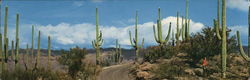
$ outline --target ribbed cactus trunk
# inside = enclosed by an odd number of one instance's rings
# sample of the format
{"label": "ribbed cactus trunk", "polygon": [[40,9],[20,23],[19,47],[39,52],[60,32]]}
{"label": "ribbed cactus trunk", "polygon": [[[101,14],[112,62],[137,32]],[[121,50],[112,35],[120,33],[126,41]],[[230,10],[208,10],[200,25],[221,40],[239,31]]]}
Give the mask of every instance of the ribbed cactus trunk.
{"label": "ribbed cactus trunk", "polygon": [[16,48],[15,55],[15,66],[17,67],[20,65],[18,64],[19,58],[19,14],[17,14],[16,17],[16,43],[15,50]]}
{"label": "ribbed cactus trunk", "polygon": [[[218,19],[219,19],[217,22],[215,19],[214,21],[216,29],[216,34],[219,40],[222,40],[222,50],[221,57],[221,61],[222,73],[221,71],[222,78],[226,78],[226,69],[227,67],[226,68],[227,60],[226,62],[227,58],[227,33],[226,28],[227,30],[226,23],[226,0],[222,0],[222,32],[221,34],[220,31],[220,23],[219,25],[220,21],[219,21],[220,19],[221,18],[220,15],[220,0],[218,0],[218,13],[217,11]],[[221,35],[222,34],[222,37]]]}
{"label": "ribbed cactus trunk", "polygon": [[7,33],[8,21],[7,23],[8,19],[8,7],[5,7],[5,12],[4,25],[4,63],[3,70],[5,70],[5,66],[7,69],[7,62],[8,58],[7,60],[8,55],[7,51],[8,52],[7,46],[8,48],[8,42]]}
{"label": "ribbed cactus trunk", "polygon": [[[34,58],[34,25],[32,25],[32,39],[31,52],[32,59],[35,59]],[[34,60],[32,60],[32,61],[33,61]]]}
{"label": "ribbed cactus trunk", "polygon": [[138,61],[139,55],[139,49],[142,48],[143,48],[144,42],[144,37],[140,46],[138,43],[139,43],[138,40],[138,25],[137,27],[138,21],[138,13],[136,10],[136,16],[135,29],[135,36],[132,40],[131,31],[129,31],[130,41],[131,45],[135,50],[136,56],[135,61]]}
{"label": "ribbed cactus trunk", "polygon": [[99,34],[99,30],[98,17],[98,8],[96,8],[96,40],[92,41],[92,45],[94,49],[95,47],[96,51],[96,64],[99,65],[100,63],[100,47],[103,43],[102,34],[101,30]]}
{"label": "ribbed cactus trunk", "polygon": [[[179,52],[180,40],[179,40],[181,33],[182,29],[180,29],[179,24],[179,12],[177,12],[177,22],[176,26],[177,26],[175,37],[176,41],[176,48],[177,54]],[[171,31],[174,32],[174,31],[175,30]]]}
{"label": "ribbed cactus trunk", "polygon": [[186,11],[185,24],[185,36],[186,40],[189,40],[190,38],[189,32],[190,30],[190,20],[188,16],[189,15],[188,12],[189,14],[188,10],[189,6],[188,8],[189,4],[188,6],[188,0],[186,0]]}
{"label": "ribbed cactus trunk", "polygon": [[0,51],[1,63],[1,73],[2,73],[4,61],[3,63],[4,60],[4,57],[2,47],[3,46],[2,41],[3,40],[2,37],[2,33],[0,33]]}
{"label": "ribbed cactus trunk", "polygon": [[40,65],[40,36],[41,32],[39,30],[38,37],[38,41],[37,54],[37,58],[36,59],[37,63],[37,67],[41,66]]}
{"label": "ribbed cactus trunk", "polygon": [[51,70],[51,60],[50,62],[51,58],[51,39],[49,35],[48,37],[48,69]]}
{"label": "ribbed cactus trunk", "polygon": [[116,39],[116,49],[115,53],[117,58],[117,62],[120,63],[121,62],[121,58],[122,52],[121,51],[121,47],[118,41],[118,39]]}

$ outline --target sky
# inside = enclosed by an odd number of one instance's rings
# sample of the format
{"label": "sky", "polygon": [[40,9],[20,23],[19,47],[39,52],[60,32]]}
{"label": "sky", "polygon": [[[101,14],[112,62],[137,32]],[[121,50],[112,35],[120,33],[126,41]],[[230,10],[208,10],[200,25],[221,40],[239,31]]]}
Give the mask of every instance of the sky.
{"label": "sky", "polygon": [[[8,25],[8,36],[10,39],[15,41],[15,24],[16,14],[19,13],[20,15],[20,47],[23,48],[28,44],[30,47],[31,43],[31,25],[35,25],[35,49],[37,45],[37,38],[39,29],[41,32],[41,48],[47,48],[47,38],[50,34],[52,42],[52,49],[68,49],[73,47],[78,46],[86,48],[92,48],[91,41],[95,39],[95,8],[99,8],[99,21],[100,29],[103,33],[104,44],[101,46],[104,48],[111,47],[115,47],[115,40],[118,39],[120,44],[124,48],[132,48],[130,45],[128,32],[132,30],[132,35],[134,34],[135,16],[136,11],[138,11],[139,43],[141,43],[143,37],[145,41],[144,47],[155,45],[157,45],[154,39],[153,32],[153,27],[156,23],[157,17],[157,9],[161,7],[161,12],[163,28],[163,34],[165,38],[168,30],[169,23],[171,22],[175,32],[176,24],[176,13],[179,12],[181,16],[185,16],[185,0],[3,0],[1,12],[1,23],[3,23],[4,17],[4,7],[7,6],[9,7]],[[199,32],[203,27],[213,26],[213,21],[217,16],[217,0],[189,0],[189,18],[191,19],[190,30],[193,33]],[[248,7],[250,4],[247,0],[227,0],[227,25],[232,31],[231,33],[233,36],[238,29],[240,31],[243,43],[245,46],[247,43],[247,38],[248,28],[247,24],[248,12]]]}

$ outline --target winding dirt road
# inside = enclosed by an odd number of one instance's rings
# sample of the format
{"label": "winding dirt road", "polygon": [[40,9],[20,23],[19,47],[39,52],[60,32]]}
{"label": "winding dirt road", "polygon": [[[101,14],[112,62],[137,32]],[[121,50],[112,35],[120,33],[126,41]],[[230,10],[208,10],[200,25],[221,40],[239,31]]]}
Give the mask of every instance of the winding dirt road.
{"label": "winding dirt road", "polygon": [[116,65],[108,67],[103,68],[103,70],[97,78],[97,80],[133,80],[129,77],[128,72],[129,74],[129,70],[132,64],[130,63],[125,63],[127,64]]}

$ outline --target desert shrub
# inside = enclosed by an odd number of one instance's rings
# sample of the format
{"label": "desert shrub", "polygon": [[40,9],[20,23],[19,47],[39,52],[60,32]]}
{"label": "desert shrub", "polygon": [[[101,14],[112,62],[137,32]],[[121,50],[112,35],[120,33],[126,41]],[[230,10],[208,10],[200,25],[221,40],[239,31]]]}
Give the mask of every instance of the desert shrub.
{"label": "desert shrub", "polygon": [[[221,47],[222,41],[218,39],[216,35],[215,30],[209,27],[205,27],[207,28],[203,28],[202,31],[195,34],[192,34],[189,41],[183,41],[180,46],[183,53],[187,53],[190,59],[191,58],[193,60],[192,63],[195,64],[199,62],[202,58],[207,57],[212,57],[221,53]],[[235,36],[230,36],[228,30],[227,35],[227,47],[228,53],[231,53],[236,52],[237,48],[236,44],[237,44]]]}
{"label": "desert shrub", "polygon": [[74,48],[71,48],[68,52],[64,51],[63,50],[62,56],[58,59],[59,63],[64,65],[68,66],[68,73],[72,78],[76,78],[77,77],[77,73],[81,70],[82,66],[84,66],[84,64],[82,60],[86,57],[85,56],[87,53],[86,49],[82,48],[84,49],[82,49],[78,47]]}
{"label": "desert shrub", "polygon": [[53,72],[49,70],[43,69],[45,68],[40,68],[34,71],[35,70],[28,70],[20,69],[19,67],[19,69],[11,71],[3,71],[3,74],[1,74],[1,79],[6,80],[40,80],[38,79],[47,80],[62,80],[58,74],[58,73]]}
{"label": "desert shrub", "polygon": [[146,49],[144,50],[146,50],[143,55],[143,57],[144,61],[148,62],[152,62],[151,63],[156,61],[157,59],[162,58],[168,59],[172,57],[176,52],[176,47],[170,46],[171,45],[167,45],[165,46],[164,47],[164,48],[159,47],[161,46],[153,46],[149,47]]}

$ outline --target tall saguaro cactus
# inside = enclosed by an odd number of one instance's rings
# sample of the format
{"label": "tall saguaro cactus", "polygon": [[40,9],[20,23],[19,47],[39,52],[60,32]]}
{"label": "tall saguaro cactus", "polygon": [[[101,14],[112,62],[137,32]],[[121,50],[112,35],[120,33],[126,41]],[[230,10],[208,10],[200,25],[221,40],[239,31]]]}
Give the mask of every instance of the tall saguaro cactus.
{"label": "tall saguaro cactus", "polygon": [[16,42],[15,51],[16,49],[15,54],[15,64],[18,64],[19,56],[19,14],[17,14],[16,17]]}
{"label": "tall saguaro cactus", "polygon": [[162,47],[167,43],[170,37],[171,27],[171,21],[169,25],[169,30],[166,38],[164,39],[166,40],[162,39],[162,27],[161,20],[160,11],[160,7],[158,10],[158,14],[157,27],[157,32],[155,29],[155,25],[153,26],[154,36],[157,43]]}
{"label": "tall saguaro cactus", "polygon": [[100,61],[100,57],[99,59],[100,55],[100,47],[103,43],[102,34],[101,30],[99,33],[98,17],[98,8],[96,8],[96,40],[92,41],[92,45],[96,50],[96,64],[98,65]]}
{"label": "tall saguaro cactus", "polygon": [[138,40],[138,25],[137,27],[138,21],[138,13],[136,10],[136,16],[135,29],[135,36],[132,40],[131,31],[129,31],[130,40],[131,46],[135,49],[136,53],[136,59],[135,60],[137,61],[139,57],[139,49],[143,47],[144,43],[144,37],[140,46],[138,43],[139,43]]}
{"label": "tall saguaro cactus", "polygon": [[14,41],[12,39],[11,46],[11,58],[13,61],[15,56],[14,45]]}
{"label": "tall saguaro cactus", "polygon": [[[222,66],[221,64],[222,70],[222,78],[226,78],[226,67],[227,53],[227,36],[226,32],[227,34],[226,28],[227,30],[226,23],[226,0],[222,0],[222,33],[220,33],[219,29],[220,25],[218,23],[221,21],[217,21],[216,29],[216,33],[219,40],[222,40],[222,51],[221,55],[222,59],[221,58]],[[218,17],[220,13],[219,7],[218,8]],[[220,3],[219,5],[220,0],[218,2],[218,6],[220,6]],[[220,17],[217,18],[220,19]],[[222,38],[219,37],[221,36]],[[221,34],[223,35],[220,35]]]}
{"label": "tall saguaro cactus", "polygon": [[51,60],[50,62],[51,56],[51,39],[49,35],[48,38],[48,68],[50,71],[51,67]]}
{"label": "tall saguaro cactus", "polygon": [[32,25],[32,40],[31,51],[32,59],[34,59],[34,25]]}
{"label": "tall saguaro cactus", "polygon": [[185,37],[188,41],[190,37],[189,33],[190,29],[190,19],[188,17],[189,13],[188,15],[189,12],[188,11],[189,6],[188,8],[188,0],[186,0],[186,11],[185,24]]}
{"label": "tall saguaro cactus", "polygon": [[38,41],[37,54],[37,59],[36,59],[38,67],[40,64],[40,36],[41,32],[39,30],[38,37]]}
{"label": "tall saguaro cactus", "polygon": [[7,46],[8,48],[8,43],[7,32],[8,28],[7,30],[8,24],[8,7],[5,7],[5,12],[4,25],[4,55],[5,59],[4,57],[4,63],[5,63],[3,67],[4,70],[6,66],[7,69],[7,64],[8,58],[7,60],[8,56],[8,50]]}

